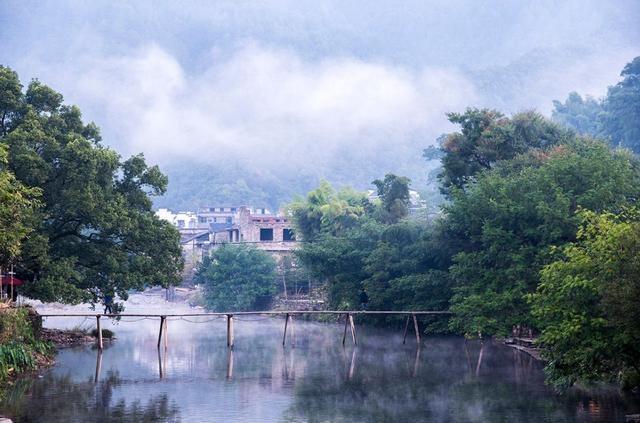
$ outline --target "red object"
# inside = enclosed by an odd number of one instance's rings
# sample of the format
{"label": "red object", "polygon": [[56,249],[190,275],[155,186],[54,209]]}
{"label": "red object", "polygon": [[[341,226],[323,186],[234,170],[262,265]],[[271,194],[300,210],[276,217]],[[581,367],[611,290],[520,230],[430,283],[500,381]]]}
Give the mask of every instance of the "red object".
{"label": "red object", "polygon": [[[7,275],[1,275],[0,280],[1,278],[1,284],[5,286],[11,286],[11,277]],[[13,286],[18,286],[23,285],[24,281],[15,277],[13,277]]]}

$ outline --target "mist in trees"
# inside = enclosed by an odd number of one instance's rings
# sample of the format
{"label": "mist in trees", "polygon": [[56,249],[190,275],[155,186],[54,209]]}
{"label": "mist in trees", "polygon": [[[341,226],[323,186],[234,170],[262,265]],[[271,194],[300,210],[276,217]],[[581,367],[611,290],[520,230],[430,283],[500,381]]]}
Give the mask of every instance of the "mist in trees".
{"label": "mist in trees", "polygon": [[636,58],[626,65],[620,74],[621,80],[616,84],[608,88],[607,95],[603,98],[598,100],[590,97],[583,98],[579,93],[572,92],[564,103],[554,100],[553,118],[580,133],[606,139],[615,147],[626,148],[640,155],[640,56]]}

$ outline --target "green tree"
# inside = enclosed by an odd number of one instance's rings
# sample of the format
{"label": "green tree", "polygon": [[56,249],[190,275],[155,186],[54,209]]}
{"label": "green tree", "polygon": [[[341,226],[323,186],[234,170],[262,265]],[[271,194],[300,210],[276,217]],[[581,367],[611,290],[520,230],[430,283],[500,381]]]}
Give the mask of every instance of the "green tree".
{"label": "green tree", "polygon": [[571,92],[564,103],[556,100],[553,101],[554,109],[552,112],[552,118],[556,121],[569,127],[577,131],[578,133],[587,135],[598,136],[601,132],[600,116],[603,111],[602,103],[590,97],[582,98],[577,92]]}
{"label": "green tree", "polygon": [[39,190],[32,188],[28,188],[21,184],[7,168],[8,160],[7,147],[0,142],[0,229],[0,267],[6,267],[20,254],[22,241],[33,229],[32,225],[33,216],[38,203]]}
{"label": "green tree", "polygon": [[565,388],[577,381],[589,381],[618,380],[621,376],[628,387],[640,386],[640,307],[636,304],[640,294],[640,215],[636,209],[616,215],[610,213],[598,214],[591,212],[581,212],[582,224],[576,241],[562,249],[562,258],[542,268],[541,282],[531,300],[533,313],[542,329],[539,341],[544,347],[544,354],[548,361],[546,371],[550,381],[558,387]]}
{"label": "green tree", "polygon": [[454,190],[451,204],[446,207],[445,237],[458,252],[454,257],[449,276],[456,282],[451,307],[455,314],[451,321],[451,329],[470,335],[507,335],[514,324],[533,324],[525,296],[536,289],[539,279],[539,270],[555,258],[550,247],[563,245],[574,240],[579,221],[576,211],[585,208],[597,211],[617,210],[640,196],[640,184],[637,161],[625,151],[612,151],[603,143],[577,139],[571,142],[546,151],[534,150],[515,159],[501,163],[492,170],[479,175],[476,182],[466,187],[466,191]]}
{"label": "green tree", "polygon": [[6,68],[0,68],[2,132],[0,142],[9,148],[8,168],[22,184],[39,189],[42,203],[35,216],[34,230],[24,239],[22,252],[17,261],[18,276],[28,281],[24,287],[26,295],[46,301],[73,303],[84,301],[98,302],[103,295],[116,293],[125,300],[128,290],[154,285],[168,286],[179,283],[182,260],[178,232],[171,225],[156,218],[152,210],[150,196],[163,195],[168,181],[156,166],[148,167],[141,154],[122,161],[116,152],[102,145],[98,128],[92,123],[84,125],[78,107],[64,105],[60,94],[36,80],[32,81],[23,95],[17,75]]}
{"label": "green tree", "polygon": [[[569,139],[570,133],[535,112],[518,113],[509,119],[497,111],[485,109],[467,109],[464,114],[452,113],[448,114],[450,122],[461,125],[461,131],[447,135],[441,143],[441,148],[444,154],[442,161],[442,171],[439,177],[443,194],[450,195],[453,189],[464,189],[466,185],[475,180],[476,175],[483,171],[491,169],[499,162],[510,159],[531,149],[544,149]],[[428,158],[432,156],[434,152],[429,152]]]}
{"label": "green tree", "polygon": [[409,186],[410,182],[409,178],[397,176],[393,174],[386,174],[383,180],[377,179],[371,183],[377,187],[377,192],[381,202],[381,213],[379,213],[379,219],[387,223],[396,223],[408,215],[408,210],[410,197],[409,192]]}
{"label": "green tree", "polygon": [[613,145],[629,149],[640,155],[640,56],[636,58],[625,66],[620,75],[623,79],[615,85],[609,88],[603,103],[604,112],[601,117],[604,134],[612,140]]}
{"label": "green tree", "polygon": [[211,310],[219,312],[234,311],[262,310],[268,309],[276,292],[276,263],[269,254],[253,246],[245,245],[234,245],[226,244],[217,249],[198,266],[194,280],[204,287],[204,298],[206,307]]}
{"label": "green tree", "polygon": [[370,217],[362,217],[357,224],[343,231],[338,235],[327,233],[317,236],[312,242],[304,242],[301,248],[295,251],[296,257],[308,270],[314,277],[324,283],[327,287],[329,304],[332,308],[341,309],[353,309],[359,307],[358,294],[362,286],[362,282],[370,275],[365,268],[365,260],[375,247],[380,233],[383,229],[383,225]]}
{"label": "green tree", "polygon": [[372,206],[368,201],[365,194],[357,192],[349,188],[344,188],[336,192],[332,186],[326,181],[321,181],[319,187],[308,193],[306,199],[296,198],[288,207],[289,212],[293,217],[297,234],[300,234],[302,239],[306,241],[311,241],[322,234],[337,234],[355,225],[358,219],[365,215],[368,210],[372,210]]}
{"label": "green tree", "polygon": [[629,149],[640,155],[640,57],[637,57],[625,66],[620,75],[623,79],[615,85],[608,88],[607,94],[600,102],[588,97],[583,100],[581,96],[573,91],[564,103],[554,100],[554,107],[553,116],[555,120],[581,133],[606,139],[615,147],[620,147]]}

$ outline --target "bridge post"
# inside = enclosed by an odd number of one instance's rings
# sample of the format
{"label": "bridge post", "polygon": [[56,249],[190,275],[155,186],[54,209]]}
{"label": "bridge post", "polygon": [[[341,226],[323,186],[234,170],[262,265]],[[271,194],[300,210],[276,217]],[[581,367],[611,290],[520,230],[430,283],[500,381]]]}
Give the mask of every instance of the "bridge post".
{"label": "bridge post", "polygon": [[97,322],[97,328],[98,342],[98,346],[99,350],[102,350],[103,348],[103,340],[101,328],[100,319],[101,316],[99,315],[96,316]]}
{"label": "bridge post", "polygon": [[165,351],[167,350],[168,346],[168,320],[165,316],[164,323],[163,337],[164,339],[164,347]]}
{"label": "bridge post", "polygon": [[347,328],[349,324],[349,318],[350,314],[346,312],[345,317],[345,323],[343,335],[342,342],[343,346],[345,345],[346,341]]}
{"label": "bridge post", "polygon": [[406,342],[406,339],[408,331],[410,319],[411,319],[410,316],[407,316],[406,322],[403,335],[403,344],[407,343]]}
{"label": "bridge post", "polygon": [[227,362],[227,371],[226,378],[229,380],[233,378],[233,368],[234,362],[233,353],[233,349],[228,349]]}
{"label": "bridge post", "polygon": [[285,322],[283,338],[282,344],[284,348],[286,341],[287,327],[289,319],[289,313],[286,313],[285,318]]}
{"label": "bridge post", "polygon": [[414,314],[412,314],[416,339],[418,347],[420,346],[420,342],[421,342],[419,329],[416,315]]}
{"label": "bridge post", "polygon": [[355,346],[357,346],[357,341],[356,337],[355,326],[354,322],[353,315],[349,314],[349,323],[350,323],[352,339]]}
{"label": "bridge post", "polygon": [[102,361],[102,350],[98,350],[97,352],[96,361],[96,366],[94,378],[94,383],[98,382],[101,371]]}
{"label": "bridge post", "polygon": [[231,349],[233,349],[234,343],[233,320],[233,314],[227,314],[227,347]]}
{"label": "bridge post", "polygon": [[157,348],[160,349],[163,332],[166,316],[160,316],[160,324],[159,333],[158,337]]}

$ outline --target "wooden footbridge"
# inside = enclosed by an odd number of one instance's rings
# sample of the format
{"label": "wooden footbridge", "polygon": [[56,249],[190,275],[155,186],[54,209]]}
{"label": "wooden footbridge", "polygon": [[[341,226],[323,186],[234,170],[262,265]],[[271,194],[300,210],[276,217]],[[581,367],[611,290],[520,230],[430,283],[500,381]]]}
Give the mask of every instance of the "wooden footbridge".
{"label": "wooden footbridge", "polygon": [[[403,338],[403,344],[405,343],[410,324],[412,321],[417,344],[420,345],[420,334],[418,326],[418,317],[428,315],[451,315],[450,311],[249,311],[245,312],[176,314],[130,314],[126,313],[120,314],[40,314],[39,316],[44,318],[53,317],[75,317],[96,318],[97,338],[98,349],[103,350],[103,339],[101,327],[101,318],[133,317],[138,318],[159,318],[159,329],[157,346],[159,350],[164,339],[165,350],[167,346],[168,318],[197,317],[223,317],[226,321],[227,347],[232,350],[234,346],[234,316],[284,316],[284,329],[282,343],[285,347],[288,327],[293,331],[293,317],[303,315],[327,315],[344,316],[345,322],[342,343],[345,345],[349,328],[353,344],[357,345],[356,327],[353,316],[374,316],[387,315],[406,316]],[[294,338],[290,336],[291,342],[294,347]]]}

